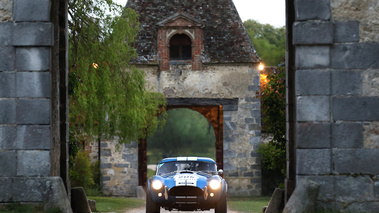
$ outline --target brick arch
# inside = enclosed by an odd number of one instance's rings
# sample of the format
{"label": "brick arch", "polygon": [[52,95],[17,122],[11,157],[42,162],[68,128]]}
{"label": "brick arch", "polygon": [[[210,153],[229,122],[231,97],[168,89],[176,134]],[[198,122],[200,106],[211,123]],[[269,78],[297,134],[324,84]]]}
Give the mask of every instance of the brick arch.
{"label": "brick arch", "polygon": [[172,37],[179,34],[179,35],[182,34],[183,34],[189,37],[191,40],[192,45],[194,45],[195,41],[195,38],[192,36],[194,35],[192,35],[185,30],[179,29],[181,30],[174,30],[174,32],[169,34],[168,38],[167,36],[167,41],[165,42],[169,43],[170,42]]}
{"label": "brick arch", "polygon": [[167,48],[166,46],[167,50],[168,57],[171,61],[171,49],[170,51],[171,45],[171,40],[174,36],[179,35],[184,35],[188,37],[190,39],[191,43],[191,60],[193,60],[194,52],[194,48],[196,47],[194,43],[194,38],[192,38],[192,37],[188,32],[184,31],[179,31],[178,29],[178,31],[171,34],[169,36],[167,39]]}

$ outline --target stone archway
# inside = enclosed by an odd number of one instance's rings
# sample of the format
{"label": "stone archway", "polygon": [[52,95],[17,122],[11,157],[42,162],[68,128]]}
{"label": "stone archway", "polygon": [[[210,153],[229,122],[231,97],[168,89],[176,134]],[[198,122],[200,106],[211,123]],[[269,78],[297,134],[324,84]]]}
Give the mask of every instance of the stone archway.
{"label": "stone archway", "polygon": [[[224,160],[223,153],[223,141],[224,137],[223,130],[223,105],[232,106],[238,106],[238,99],[208,99],[176,98],[172,98],[167,100],[167,110],[173,109],[177,109],[181,108],[190,109],[198,112],[204,116],[208,120],[212,126],[214,130],[216,139],[215,145],[216,153],[216,161],[218,169],[223,169]],[[138,148],[138,169],[139,185],[145,187],[147,180],[147,141],[144,139],[139,142]]]}

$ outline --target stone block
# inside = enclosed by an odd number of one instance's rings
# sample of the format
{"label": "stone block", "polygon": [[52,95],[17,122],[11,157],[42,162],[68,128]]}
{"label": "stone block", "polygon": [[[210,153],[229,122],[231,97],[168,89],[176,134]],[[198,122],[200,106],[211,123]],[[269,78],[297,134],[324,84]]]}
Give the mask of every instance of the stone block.
{"label": "stone block", "polygon": [[0,71],[13,71],[15,68],[15,63],[16,59],[15,54],[15,48],[13,47],[8,47],[0,46]]}
{"label": "stone block", "polygon": [[112,164],[110,163],[101,163],[100,166],[101,169],[112,168]]}
{"label": "stone block", "polygon": [[12,15],[13,1],[11,0],[5,0],[1,1],[0,0],[0,5],[2,12],[1,10],[0,16],[0,20],[1,22],[6,21],[12,21]]}
{"label": "stone block", "polygon": [[334,169],[336,173],[345,174],[364,174],[379,175],[379,149],[333,149],[333,155]]}
{"label": "stone block", "polygon": [[362,148],[363,146],[363,127],[361,123],[341,123],[337,124],[332,124],[332,140],[333,148]]}
{"label": "stone block", "polygon": [[325,70],[297,70],[296,73],[295,82],[296,80],[296,94],[299,95],[330,95],[331,87],[331,83],[330,72],[329,70],[323,71]]}
{"label": "stone block", "polygon": [[317,183],[320,187],[319,195],[318,196],[317,200],[322,201],[329,201],[334,200],[335,194],[335,176],[297,176],[296,180],[298,181],[307,180]]}
{"label": "stone block", "polygon": [[16,116],[16,120],[17,124],[50,124],[51,109],[51,105],[50,100],[46,99],[19,99],[17,102]]}
{"label": "stone block", "polygon": [[238,111],[238,105],[223,105],[223,111]]}
{"label": "stone block", "polygon": [[253,118],[245,118],[245,123],[248,124],[254,124],[255,123],[255,119]]}
{"label": "stone block", "polygon": [[249,142],[250,142],[251,145],[259,145],[261,142],[261,137],[259,136],[255,137],[251,137]]}
{"label": "stone block", "polygon": [[91,213],[91,210],[89,206],[85,191],[82,187],[76,187],[71,189],[71,204],[73,212],[87,213]]}
{"label": "stone block", "polygon": [[24,98],[28,97],[33,98],[33,97],[46,98],[50,98],[51,94],[51,77],[49,72],[17,72],[16,77],[17,81],[17,97]]}
{"label": "stone block", "polygon": [[17,175],[20,176],[49,176],[50,174],[50,151],[43,151],[37,150],[35,151],[18,151],[17,156]]}
{"label": "stone block", "polygon": [[16,120],[16,101],[14,100],[0,99],[0,123],[3,124],[14,124]]}
{"label": "stone block", "polygon": [[14,27],[13,40],[13,46],[52,46],[53,44],[53,24],[51,23],[35,22],[37,23],[24,22],[20,22],[22,23],[15,23]]}
{"label": "stone block", "polygon": [[46,71],[50,70],[51,66],[51,59],[50,48],[46,47],[20,47],[16,48],[16,68],[20,71]]}
{"label": "stone block", "polygon": [[0,30],[1,34],[0,35],[0,46],[11,46],[12,44],[12,23],[7,22],[4,22],[0,23]]}
{"label": "stone block", "polygon": [[111,177],[109,176],[102,176],[102,181],[110,181],[111,179]]}
{"label": "stone block", "polygon": [[379,120],[379,97],[334,97],[332,100],[332,116],[335,121],[341,120],[352,121],[374,121]]}
{"label": "stone block", "polygon": [[379,68],[379,58],[377,57],[379,54],[379,43],[354,43],[352,44],[337,44],[332,47],[331,52],[331,60],[332,68],[339,69],[366,69],[371,68],[375,69]]}
{"label": "stone block", "polygon": [[378,149],[379,147],[379,130],[378,132],[379,126],[379,122],[377,121],[373,121],[375,122],[364,122],[363,129],[363,139],[361,138],[359,138],[363,140],[363,147],[367,149]]}
{"label": "stone block", "polygon": [[365,96],[377,96],[378,93],[379,95],[379,74],[378,70],[370,69],[368,70],[366,70],[362,73],[363,89],[362,95]]}
{"label": "stone block", "polygon": [[331,150],[329,149],[298,149],[296,152],[297,156],[296,160],[297,169],[296,167],[297,173],[297,174],[302,175],[300,174],[307,175],[315,175],[330,174],[332,169],[331,164]]}
{"label": "stone block", "polygon": [[[377,197],[378,199],[379,195],[379,181],[375,181],[374,184],[374,193],[375,197]],[[1,182],[1,178],[0,180]]]}
{"label": "stone block", "polygon": [[17,134],[15,146],[18,149],[29,149],[47,150],[51,149],[52,144],[51,141],[51,133],[50,126],[45,126],[23,125],[18,125],[17,128]]}
{"label": "stone block", "polygon": [[230,163],[224,163],[223,167],[224,165],[224,171],[225,171],[227,175],[233,171],[237,170],[236,169],[235,165],[234,165]]}
{"label": "stone block", "polygon": [[101,156],[111,156],[112,154],[111,149],[102,149],[101,152]]}
{"label": "stone block", "polygon": [[51,4],[50,0],[32,0],[34,1],[26,0],[14,0],[14,18],[18,21],[49,21],[50,19],[50,14]]}
{"label": "stone block", "polygon": [[320,0],[316,1],[312,0],[295,0],[295,19],[298,20],[329,20],[331,17],[330,0]]}
{"label": "stone block", "polygon": [[320,187],[317,183],[304,179],[303,180],[298,182],[296,187],[293,193],[286,204],[283,213],[304,212],[311,213],[309,212],[314,212],[316,208],[316,203],[319,192]]}
{"label": "stone block", "polygon": [[5,151],[1,150],[0,153],[0,177],[11,177],[16,176],[16,168],[17,168],[16,164],[17,160],[17,156],[15,151]]}
{"label": "stone block", "polygon": [[299,123],[298,122],[297,127],[296,148],[330,148],[331,146],[331,127],[330,123],[321,123],[317,124],[311,123]]}
{"label": "stone block", "polygon": [[336,43],[355,42],[359,42],[359,21],[342,21],[338,22],[335,22],[334,25],[334,40]]}
{"label": "stone block", "polygon": [[373,199],[374,199],[373,182],[371,178],[367,175],[368,176],[359,176],[355,177],[351,176],[336,176],[335,179],[336,179],[335,184],[335,199],[340,202],[358,202],[369,201]]}
{"label": "stone block", "polygon": [[237,126],[235,122],[224,122],[225,126],[224,124],[224,129],[227,130],[232,130],[232,131],[236,130]]}
{"label": "stone block", "polygon": [[129,166],[129,164],[124,164],[126,163],[122,164],[115,164],[115,167],[124,168],[128,168]]}
{"label": "stone block", "polygon": [[362,72],[360,71],[334,71],[331,73],[332,79],[332,94],[335,95],[358,95],[362,94]]}
{"label": "stone block", "polygon": [[0,126],[0,150],[4,150],[15,149],[16,130],[16,127],[12,126]]}
{"label": "stone block", "polygon": [[16,93],[16,77],[15,72],[0,72],[0,98],[10,98],[15,97]]}
{"label": "stone block", "polygon": [[48,177],[50,178],[46,178],[46,183],[48,186],[47,196],[47,200],[44,201],[44,208],[45,212],[51,211],[52,208],[59,209],[61,213],[62,212],[68,213],[72,213],[71,205],[65,186],[61,177]]}
{"label": "stone block", "polygon": [[332,22],[295,22],[293,26],[293,44],[297,45],[302,44],[307,44],[311,45],[318,44],[332,44],[333,42],[333,26]]}
{"label": "stone block", "polygon": [[269,204],[267,208],[264,212],[265,213],[277,213],[282,211],[284,207],[284,195],[285,191],[282,189],[276,188],[269,202]]}
{"label": "stone block", "polygon": [[343,210],[346,212],[377,212],[379,208],[379,204],[378,202],[368,201],[366,202],[354,202],[347,206],[346,209]]}
{"label": "stone block", "polygon": [[330,100],[328,96],[299,96],[301,97],[297,97],[297,120],[300,121],[330,121]]}
{"label": "stone block", "polygon": [[13,181],[12,178],[7,177],[3,178],[0,177],[0,202],[3,203],[10,202],[12,198],[13,185]]}
{"label": "stone block", "polygon": [[254,118],[261,118],[261,110],[257,110],[253,109],[255,110],[250,110],[250,115]]}
{"label": "stone block", "polygon": [[235,158],[236,156],[236,151],[229,150],[225,150],[227,151],[224,151],[224,157],[229,158]]}
{"label": "stone block", "polygon": [[13,191],[12,193],[13,197],[13,201],[18,202],[42,202],[46,201],[49,186],[50,185],[45,182],[49,179],[45,178],[37,177],[32,178],[18,177],[19,178],[14,178],[14,186],[18,186],[17,187],[13,187]]}
{"label": "stone block", "polygon": [[307,68],[325,68],[330,66],[330,47],[328,46],[297,46],[295,51],[296,59],[296,66],[298,69]]}

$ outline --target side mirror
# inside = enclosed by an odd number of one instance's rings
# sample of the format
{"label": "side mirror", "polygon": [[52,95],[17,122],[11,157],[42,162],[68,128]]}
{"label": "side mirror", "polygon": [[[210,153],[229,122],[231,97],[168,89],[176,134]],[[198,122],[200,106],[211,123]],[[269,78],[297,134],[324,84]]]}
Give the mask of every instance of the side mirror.
{"label": "side mirror", "polygon": [[221,169],[218,170],[218,175],[222,175],[223,174],[223,170]]}

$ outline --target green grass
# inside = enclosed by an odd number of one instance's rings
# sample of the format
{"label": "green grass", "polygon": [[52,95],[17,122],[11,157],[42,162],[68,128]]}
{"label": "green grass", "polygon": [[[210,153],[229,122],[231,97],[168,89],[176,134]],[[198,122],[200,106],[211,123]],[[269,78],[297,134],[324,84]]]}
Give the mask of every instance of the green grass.
{"label": "green grass", "polygon": [[97,212],[114,212],[119,213],[124,212],[129,209],[138,208],[144,206],[145,200],[138,199],[134,198],[130,198],[112,197],[88,197],[88,199],[91,199],[96,201],[96,208]]}
{"label": "green grass", "polygon": [[270,199],[270,197],[236,197],[234,198],[229,198],[228,201],[228,208],[231,210],[246,213],[262,213],[262,207],[267,205]]}
{"label": "green grass", "polygon": [[147,171],[147,178],[149,179],[155,175],[157,173],[153,170],[149,169]]}
{"label": "green grass", "polygon": [[[134,198],[107,197],[88,197],[88,199],[96,200],[96,207],[98,212],[113,212],[120,213],[134,208],[138,208],[144,206],[146,200],[142,200]],[[262,207],[267,205],[271,197],[237,197],[235,198],[228,198],[228,207],[230,210],[237,211],[243,213],[262,213]]]}

